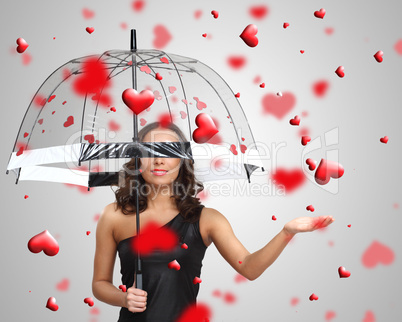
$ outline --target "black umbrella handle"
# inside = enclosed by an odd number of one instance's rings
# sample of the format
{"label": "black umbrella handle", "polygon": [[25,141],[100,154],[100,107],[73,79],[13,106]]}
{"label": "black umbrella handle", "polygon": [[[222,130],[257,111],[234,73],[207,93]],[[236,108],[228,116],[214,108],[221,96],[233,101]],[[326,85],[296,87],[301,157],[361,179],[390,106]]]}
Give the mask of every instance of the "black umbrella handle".
{"label": "black umbrella handle", "polygon": [[143,289],[142,276],[142,272],[135,272],[135,280],[134,285],[135,283],[134,287],[138,289]]}

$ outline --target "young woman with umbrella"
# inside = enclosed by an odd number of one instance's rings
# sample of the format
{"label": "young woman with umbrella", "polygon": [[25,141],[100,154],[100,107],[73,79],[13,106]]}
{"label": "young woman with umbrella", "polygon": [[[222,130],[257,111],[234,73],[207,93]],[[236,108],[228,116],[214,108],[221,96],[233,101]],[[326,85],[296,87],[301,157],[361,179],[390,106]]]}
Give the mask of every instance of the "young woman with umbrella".
{"label": "young woman with umbrella", "polygon": [[[118,321],[175,321],[188,306],[195,302],[199,289],[199,284],[192,281],[200,276],[203,257],[208,246],[213,243],[226,261],[240,274],[250,280],[255,280],[275,261],[295,234],[302,232],[308,232],[328,226],[335,220],[330,216],[308,217],[296,218],[285,224],[282,230],[260,250],[250,253],[236,237],[227,219],[217,210],[203,206],[195,195],[204,189],[202,184],[196,180],[191,159],[153,157],[141,159],[138,191],[132,188],[133,177],[130,173],[134,166],[133,159],[125,165],[125,185],[116,191],[116,202],[105,207],[98,223],[96,235],[96,250],[94,262],[94,271],[92,287],[94,296],[99,300],[114,306],[122,307]],[[142,257],[143,265],[143,290],[134,287],[134,277],[136,256],[131,247],[132,242],[136,237],[132,235],[136,228],[134,195],[137,191],[139,195],[139,209],[142,228],[151,222],[162,228],[166,228],[176,232],[181,239],[175,248],[166,252],[157,251]],[[138,136],[141,142],[185,142],[186,138],[178,127],[172,124],[167,127],[162,127],[156,122],[143,127]],[[117,252],[120,258],[122,281],[127,287],[127,292],[123,292],[113,285],[113,270]],[[171,269],[167,265],[175,259],[179,265],[179,270]],[[188,249],[180,246],[185,244]]]}

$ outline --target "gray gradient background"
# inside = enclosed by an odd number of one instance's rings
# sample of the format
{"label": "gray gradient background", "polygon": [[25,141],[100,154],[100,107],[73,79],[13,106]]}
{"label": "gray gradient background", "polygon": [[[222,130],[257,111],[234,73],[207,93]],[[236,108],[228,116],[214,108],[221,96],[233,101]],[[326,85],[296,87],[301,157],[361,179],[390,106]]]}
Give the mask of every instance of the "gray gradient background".
{"label": "gray gradient background", "polygon": [[[304,209],[312,203],[316,210],[313,215],[333,215],[337,221],[326,231],[297,235],[278,260],[259,278],[252,282],[234,283],[236,272],[225,262],[213,245],[206,251],[199,300],[208,303],[213,311],[213,321],[324,321],[327,310],[337,313],[331,321],[363,321],[367,311],[371,310],[379,322],[401,321],[401,208],[393,205],[401,203],[400,147],[402,143],[400,126],[402,93],[400,89],[402,58],[394,49],[394,45],[402,36],[401,3],[396,0],[375,1],[255,1],[147,1],[142,13],[133,12],[130,0],[113,1],[23,1],[4,2],[0,14],[2,67],[0,72],[2,111],[0,132],[3,139],[1,159],[1,275],[1,321],[116,321],[119,309],[94,300],[100,314],[94,315],[82,299],[92,296],[91,287],[96,223],[93,217],[115,199],[109,188],[97,188],[88,194],[82,194],[78,189],[55,183],[25,182],[15,185],[14,175],[5,175],[6,165],[21,121],[32,96],[50,73],[70,59],[113,49],[129,49],[129,28],[137,28],[138,48],[153,48],[153,28],[160,23],[166,26],[173,37],[163,51],[196,58],[217,70],[235,92],[241,92],[240,100],[256,140],[270,146],[284,144],[275,157],[264,161],[268,171],[276,167],[303,168],[303,149],[298,136],[299,129],[289,125],[288,120],[303,111],[309,112],[299,127],[307,127],[313,140],[324,142],[325,133],[337,128],[336,144],[329,147],[324,144],[307,155],[315,159],[336,157],[346,170],[343,178],[329,182],[335,193],[309,180],[300,188],[286,196],[271,195],[209,196],[203,202],[209,207],[216,208],[228,218],[236,234],[250,252],[264,246],[291,218],[312,214]],[[266,93],[293,92],[297,99],[295,107],[281,120],[262,114],[261,99]],[[395,260],[391,265],[365,269],[361,259],[364,252],[375,239],[394,250]],[[27,240],[46,229],[59,240],[60,252],[54,257],[28,252]],[[247,47],[238,36],[250,22],[258,26],[259,45],[254,48]],[[27,51],[32,57],[31,63],[24,67],[21,56],[15,52],[15,40],[22,36],[29,44]],[[248,14],[248,7],[266,2],[270,11],[265,20],[256,20]],[[325,98],[315,98],[311,89],[313,82],[326,79],[331,85]],[[245,55],[248,59],[246,67],[238,71],[231,69],[226,62],[228,55]],[[229,304],[211,294],[215,289],[236,294],[236,303]],[[44,307],[49,296],[57,298],[59,310],[55,313]],[[337,271],[338,266],[344,266],[353,273],[349,279],[339,279]],[[67,292],[58,291],[55,285],[66,277],[71,281]],[[83,8],[95,10],[95,17],[85,21],[81,12]],[[253,184],[267,184],[268,175],[253,176]],[[313,17],[313,11],[325,8],[327,12],[323,20]],[[379,50],[384,51],[384,61],[379,65],[372,56]],[[252,81],[258,74],[267,85],[263,90]],[[334,72],[339,65],[345,66],[345,76],[342,80]],[[116,262],[114,285],[120,285],[119,266]],[[308,298],[313,292],[319,296],[319,301],[310,302]],[[193,19],[196,9],[204,11],[200,19]],[[334,27],[334,32],[330,37],[323,31],[327,27]],[[389,137],[388,145],[378,142],[385,134]],[[219,19],[213,19],[210,10],[220,11]],[[301,300],[295,307],[289,303],[294,296]],[[84,29],[92,25],[96,31],[90,35]],[[290,28],[282,29],[283,22],[290,22]],[[127,31],[120,27],[122,21],[128,24]],[[211,34],[212,38],[202,38],[203,33]],[[270,220],[274,214],[278,221]]]}

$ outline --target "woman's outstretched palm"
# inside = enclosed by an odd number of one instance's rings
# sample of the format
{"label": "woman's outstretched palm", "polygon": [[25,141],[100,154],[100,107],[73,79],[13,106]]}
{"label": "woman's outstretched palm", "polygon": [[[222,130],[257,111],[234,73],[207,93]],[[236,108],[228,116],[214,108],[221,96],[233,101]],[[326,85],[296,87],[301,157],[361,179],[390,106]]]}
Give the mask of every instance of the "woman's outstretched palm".
{"label": "woman's outstretched palm", "polygon": [[310,232],[322,228],[326,227],[331,224],[334,220],[332,216],[320,216],[316,217],[302,217],[296,218],[285,224],[284,229],[287,233],[292,234],[303,232]]}

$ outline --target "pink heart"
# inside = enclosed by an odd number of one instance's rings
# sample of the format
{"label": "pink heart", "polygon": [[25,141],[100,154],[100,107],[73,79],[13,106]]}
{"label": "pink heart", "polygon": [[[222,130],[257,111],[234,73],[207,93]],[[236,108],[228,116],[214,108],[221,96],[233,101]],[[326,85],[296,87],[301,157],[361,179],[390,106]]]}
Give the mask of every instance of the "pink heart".
{"label": "pink heart", "polygon": [[169,43],[172,38],[171,34],[169,32],[165,26],[161,25],[156,25],[153,31],[155,36],[153,43],[153,46],[158,49],[162,49],[163,48]]}
{"label": "pink heart", "polygon": [[84,136],[84,140],[87,140],[90,144],[94,143],[95,139],[93,134],[89,134]]}
{"label": "pink heart", "polygon": [[95,30],[94,27],[87,27],[86,30],[89,34],[92,34],[94,31]]}
{"label": "pink heart", "polygon": [[199,277],[195,277],[193,280],[193,284],[195,285],[201,283],[202,281]]}
{"label": "pink heart", "polygon": [[298,126],[300,123],[300,118],[297,114],[294,118],[289,121],[290,124],[294,126]]}
{"label": "pink heart", "polygon": [[344,168],[338,163],[333,161],[329,161],[324,159],[321,159],[320,163],[315,173],[315,180],[318,184],[322,185],[326,184],[330,181],[330,177],[331,178],[337,179],[343,176],[344,172]]}
{"label": "pink heart", "polygon": [[329,321],[334,318],[335,318],[336,314],[334,311],[327,311],[325,317],[326,320]]}
{"label": "pink heart", "polygon": [[262,98],[263,112],[266,113],[273,114],[276,118],[281,119],[291,110],[292,110],[296,102],[296,98],[292,93],[288,92],[284,92],[281,97],[274,94],[267,94]]}
{"label": "pink heart", "polygon": [[230,292],[226,292],[223,297],[224,301],[229,304],[231,304],[235,302],[236,300],[236,298],[234,294]]}
{"label": "pink heart", "polygon": [[309,142],[311,141],[311,137],[309,136],[302,136],[301,140],[301,144],[304,146]]}
{"label": "pink heart", "polygon": [[187,117],[187,113],[183,111],[180,111],[181,118],[184,119]]}
{"label": "pink heart", "polygon": [[28,47],[29,46],[27,42],[22,38],[18,38],[16,41],[17,45],[18,45],[16,49],[18,53],[23,53]]}
{"label": "pink heart", "polygon": [[234,279],[235,282],[238,283],[246,282],[248,281],[247,278],[246,278],[240,274],[236,274],[235,278]]}
{"label": "pink heart", "polygon": [[91,308],[94,304],[94,302],[92,298],[90,297],[84,299],[84,303],[88,304]]}
{"label": "pink heart", "polygon": [[38,122],[41,126],[43,123],[43,118],[41,119],[39,119]]}
{"label": "pink heart", "polygon": [[143,126],[148,122],[143,118],[141,118],[140,121],[140,125]]}
{"label": "pink heart", "polygon": [[176,271],[180,270],[180,264],[176,261],[178,260],[174,260],[168,263],[168,268],[171,269],[175,269]]}
{"label": "pink heart", "polygon": [[69,287],[69,280],[66,278],[65,278],[57,284],[56,285],[56,289],[60,291],[67,291]]}
{"label": "pink heart", "polygon": [[51,256],[55,256],[59,251],[59,246],[57,242],[51,234],[46,230],[31,238],[28,243],[28,249],[33,253],[38,253],[42,250],[46,255]]}
{"label": "pink heart", "polygon": [[351,274],[350,272],[346,270],[343,266],[342,266],[338,268],[338,271],[340,278],[348,278]]}
{"label": "pink heart", "polygon": [[151,70],[149,66],[147,65],[143,65],[145,66],[141,66],[140,69],[141,72],[145,72],[147,74],[151,74]]}
{"label": "pink heart", "polygon": [[89,19],[93,18],[95,14],[94,11],[89,10],[91,9],[84,8],[82,11],[83,16],[85,19]]}
{"label": "pink heart", "polygon": [[375,320],[376,320],[373,312],[371,311],[366,311],[364,318],[362,322],[375,322]]}
{"label": "pink heart", "polygon": [[235,145],[233,144],[232,144],[229,150],[235,155],[239,154],[238,153]]}
{"label": "pink heart", "polygon": [[394,252],[387,246],[378,242],[379,241],[373,241],[372,243],[366,250],[363,254],[362,259],[363,265],[367,268],[373,268],[379,264],[388,265],[392,264],[394,260]]}
{"label": "pink heart", "polygon": [[200,144],[206,142],[219,132],[215,125],[214,121],[212,119],[208,114],[204,113],[201,113],[196,116],[195,122],[198,127],[198,128],[194,130],[193,135],[193,139],[196,143]]}
{"label": "pink heart", "polygon": [[50,297],[47,302],[46,307],[47,308],[53,311],[57,311],[59,307],[58,306],[56,303],[56,299],[54,297]]}
{"label": "pink heart", "polygon": [[154,101],[155,97],[152,91],[148,90],[144,90],[139,93],[135,90],[131,88],[128,88],[123,92],[122,97],[123,101],[126,105],[128,107],[137,115],[152,105]]}
{"label": "pink heart", "polygon": [[315,17],[322,19],[324,18],[326,11],[326,10],[322,8],[318,11],[315,11],[314,14]]}
{"label": "pink heart", "polygon": [[344,68],[343,66],[339,66],[336,70],[335,73],[341,78],[343,78],[345,74],[344,73]]}
{"label": "pink heart", "polygon": [[252,24],[249,24],[243,31],[240,35],[240,38],[250,47],[254,47],[258,45],[258,39],[256,36],[257,32],[258,34],[258,29],[256,25]]}
{"label": "pink heart", "polygon": [[74,120],[73,116],[69,116],[67,119],[67,121],[63,123],[64,127],[68,127],[74,124]]}
{"label": "pink heart", "polygon": [[381,56],[383,56],[383,52],[381,51],[379,51],[374,54],[374,58],[375,58],[377,62],[381,63],[383,61],[383,57]]}
{"label": "pink heart", "polygon": [[166,57],[162,57],[161,59],[160,57],[160,61],[164,63],[169,64],[169,62],[167,58]]}

